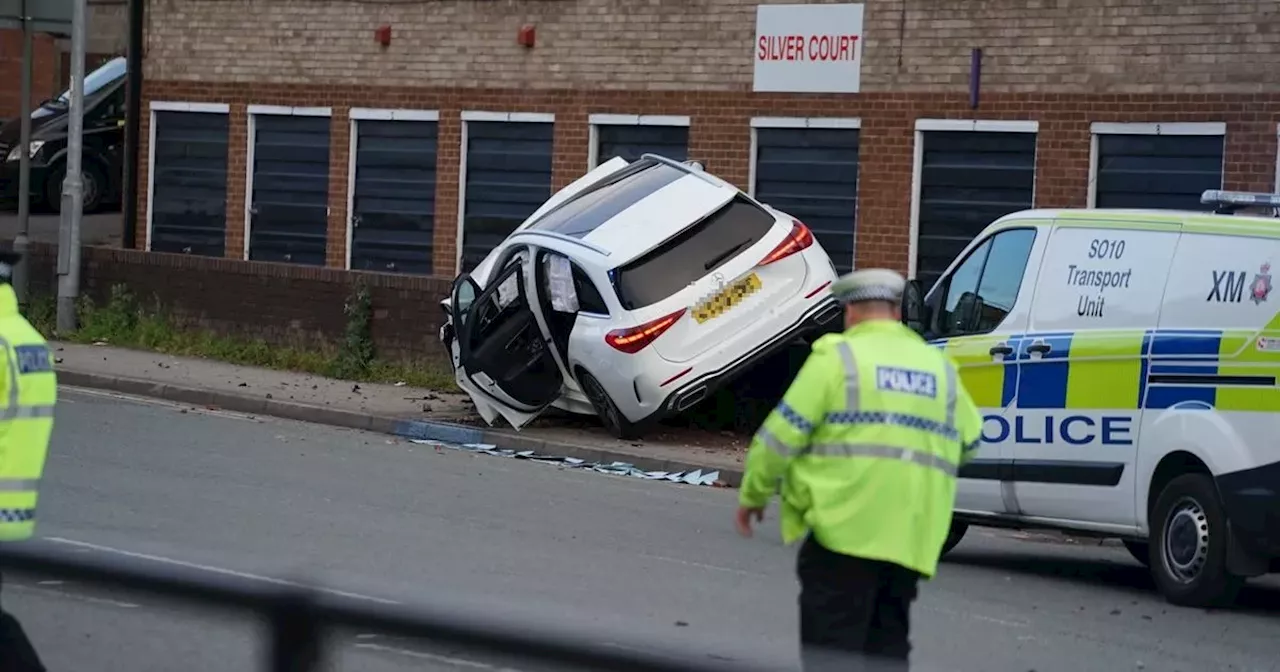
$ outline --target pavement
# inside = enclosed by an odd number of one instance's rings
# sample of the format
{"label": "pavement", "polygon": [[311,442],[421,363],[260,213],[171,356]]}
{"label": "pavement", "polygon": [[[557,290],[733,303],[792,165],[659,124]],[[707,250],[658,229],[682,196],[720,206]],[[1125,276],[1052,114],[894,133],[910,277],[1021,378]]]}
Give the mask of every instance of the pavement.
{"label": "pavement", "polygon": [[[457,607],[569,629],[594,642],[625,648],[668,646],[705,658],[796,670],[794,551],[781,544],[772,518],[751,541],[738,538],[730,524],[736,496],[729,490],[636,480],[419,445],[397,437],[65,387],[42,492],[39,543],[100,557],[117,558],[265,581],[302,577],[370,600]],[[1280,670],[1280,581],[1251,581],[1234,610],[1208,611],[1171,607],[1157,595],[1146,572],[1121,549],[1032,543],[998,532],[974,531],[925,586],[913,611],[915,672],[1061,672],[1135,670],[1194,672]],[[208,671],[252,670],[263,654],[257,622],[208,614],[153,598],[13,572],[5,574],[3,601],[29,631],[51,670]],[[547,669],[470,651],[387,637],[375,632],[350,632],[334,642],[335,669],[465,671]]]}
{"label": "pavement", "polygon": [[379,432],[409,438],[441,440],[461,444],[490,444],[506,450],[527,451],[605,463],[624,462],[646,471],[687,472],[695,470],[719,471],[722,484],[735,486],[740,482],[746,438],[726,432],[710,432],[674,426],[659,426],[641,441],[618,441],[607,434],[593,417],[552,414],[517,432],[499,423],[492,428],[484,426],[466,395],[459,392],[447,393],[396,385],[355,383],[314,376],[99,345],[54,342],[54,348],[60,383],[164,399],[188,404]]}
{"label": "pavement", "polygon": [[[81,235],[84,245],[120,246],[122,240],[123,226],[121,212],[103,212],[82,216]],[[59,216],[45,209],[39,211],[34,208],[29,220],[29,237],[31,241],[50,244],[58,244]],[[12,240],[20,229],[16,211],[16,205],[12,202],[0,202],[0,240]]]}

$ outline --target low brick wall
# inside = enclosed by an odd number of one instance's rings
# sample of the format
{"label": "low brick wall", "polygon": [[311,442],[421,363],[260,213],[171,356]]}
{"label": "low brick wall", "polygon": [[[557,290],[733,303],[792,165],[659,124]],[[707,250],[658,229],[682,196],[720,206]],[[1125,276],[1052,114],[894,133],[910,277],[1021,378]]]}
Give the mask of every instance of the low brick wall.
{"label": "low brick wall", "polygon": [[[379,357],[412,361],[444,358],[437,332],[444,316],[437,303],[450,292],[451,281],[444,278],[346,271],[324,268],[137,251],[102,247],[84,247],[82,253],[81,293],[101,303],[107,299],[113,286],[124,285],[146,306],[157,304],[183,324],[205,328],[221,334],[257,338],[280,344],[337,343],[342,337],[346,322],[342,308],[357,279],[363,280],[371,293],[374,315],[372,332]],[[56,293],[56,247],[45,244],[33,244],[30,253],[32,295]]]}

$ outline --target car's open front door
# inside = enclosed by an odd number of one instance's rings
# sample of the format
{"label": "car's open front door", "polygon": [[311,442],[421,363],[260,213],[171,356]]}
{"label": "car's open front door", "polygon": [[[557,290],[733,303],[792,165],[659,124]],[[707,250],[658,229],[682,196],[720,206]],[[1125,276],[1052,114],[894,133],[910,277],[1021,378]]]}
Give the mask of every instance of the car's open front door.
{"label": "car's open front door", "polygon": [[455,286],[451,304],[459,351],[456,379],[460,387],[469,394],[487,421],[492,422],[492,410],[501,415],[515,428],[520,429],[560,396],[563,377],[551,351],[549,341],[536,320],[528,296],[527,260],[519,259],[507,265],[485,291],[479,292],[470,277],[460,277]]}

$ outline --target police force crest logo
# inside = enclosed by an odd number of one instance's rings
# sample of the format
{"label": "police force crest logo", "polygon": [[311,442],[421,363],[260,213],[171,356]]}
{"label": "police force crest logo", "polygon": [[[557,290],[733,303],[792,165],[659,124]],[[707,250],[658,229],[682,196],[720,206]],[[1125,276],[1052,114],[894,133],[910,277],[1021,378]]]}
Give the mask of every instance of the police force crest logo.
{"label": "police force crest logo", "polygon": [[1270,268],[1270,263],[1263,263],[1250,286],[1250,298],[1256,305],[1266,301],[1273,287],[1271,279]]}

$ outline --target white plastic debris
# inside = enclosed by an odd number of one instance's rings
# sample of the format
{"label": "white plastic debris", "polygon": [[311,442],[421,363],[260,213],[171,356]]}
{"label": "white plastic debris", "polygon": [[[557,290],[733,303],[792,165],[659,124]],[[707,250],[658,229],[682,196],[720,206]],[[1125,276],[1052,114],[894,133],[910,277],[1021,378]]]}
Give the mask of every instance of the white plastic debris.
{"label": "white plastic debris", "polygon": [[648,480],[665,480],[671,482],[705,486],[714,485],[719,479],[720,471],[711,471],[704,473],[701,469],[685,472],[645,471],[630,463],[619,461],[604,463],[588,463],[583,459],[565,456],[543,455],[531,450],[516,451],[508,449],[500,449],[495,444],[477,443],[456,444],[430,439],[412,439],[411,443],[496,456],[521,459],[564,468],[582,469],[610,475],[624,476]]}

